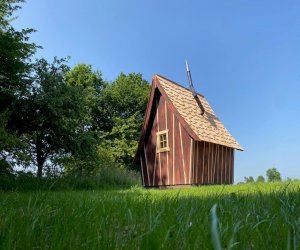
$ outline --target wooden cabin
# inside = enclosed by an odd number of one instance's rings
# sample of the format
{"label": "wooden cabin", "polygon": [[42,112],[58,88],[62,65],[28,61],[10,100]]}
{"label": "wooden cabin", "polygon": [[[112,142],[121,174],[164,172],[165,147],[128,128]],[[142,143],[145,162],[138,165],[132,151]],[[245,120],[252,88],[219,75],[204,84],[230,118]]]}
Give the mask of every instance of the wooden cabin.
{"label": "wooden cabin", "polygon": [[234,150],[244,150],[228,131],[217,117],[204,96],[200,94],[196,94],[205,110],[202,116],[200,108],[192,93],[192,91],[160,75],[154,75],[152,82],[151,90],[143,126],[134,162],[140,165],[142,182],[144,187],[155,187],[164,186],[187,185],[226,184],[232,184],[234,179]]}

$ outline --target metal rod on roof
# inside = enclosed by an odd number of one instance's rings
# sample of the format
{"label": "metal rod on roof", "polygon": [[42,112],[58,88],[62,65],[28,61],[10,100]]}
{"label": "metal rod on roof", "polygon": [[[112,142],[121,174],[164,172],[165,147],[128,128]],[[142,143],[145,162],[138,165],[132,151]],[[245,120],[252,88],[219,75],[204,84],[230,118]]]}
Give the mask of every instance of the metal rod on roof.
{"label": "metal rod on roof", "polygon": [[195,99],[197,103],[201,110],[201,115],[203,115],[205,111],[205,110],[196,92],[195,91],[192,81],[192,79],[190,71],[187,60],[186,61],[186,67],[188,79],[190,88]]}

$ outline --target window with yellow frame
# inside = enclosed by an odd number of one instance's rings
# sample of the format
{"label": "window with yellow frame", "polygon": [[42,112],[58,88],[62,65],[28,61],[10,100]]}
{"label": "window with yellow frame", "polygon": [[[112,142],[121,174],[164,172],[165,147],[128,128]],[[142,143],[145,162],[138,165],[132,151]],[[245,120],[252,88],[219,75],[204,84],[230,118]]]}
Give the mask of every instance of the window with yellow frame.
{"label": "window with yellow frame", "polygon": [[168,134],[169,131],[168,130],[165,130],[157,132],[157,152],[162,152],[169,151]]}

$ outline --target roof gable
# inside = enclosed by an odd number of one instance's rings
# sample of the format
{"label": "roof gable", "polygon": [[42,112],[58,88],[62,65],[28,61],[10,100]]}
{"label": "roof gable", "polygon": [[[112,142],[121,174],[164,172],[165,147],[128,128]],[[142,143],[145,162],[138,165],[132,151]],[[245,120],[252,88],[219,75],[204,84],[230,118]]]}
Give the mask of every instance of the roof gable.
{"label": "roof gable", "polygon": [[187,131],[194,140],[200,140],[200,139],[196,134],[190,127],[182,117],[179,113],[176,108],[168,97],[164,89],[160,84],[158,80],[158,75],[154,75],[152,81],[146,112],[143,124],[140,138],[138,144],[138,148],[135,156],[134,163],[138,163],[139,161],[139,154],[144,144],[144,140],[146,139],[146,135],[147,133],[152,111],[152,109],[156,107],[156,105],[154,102],[156,91],[159,91],[161,95],[166,101],[169,108],[173,111],[176,118],[180,121],[182,125]]}
{"label": "roof gable", "polygon": [[224,126],[218,118],[203,95],[198,94],[198,96],[205,109],[205,112],[203,116],[200,115],[201,110],[193,96],[191,91],[176,83],[164,77],[157,75],[157,79],[160,85],[164,90],[166,94],[179,113],[193,131],[198,136],[200,140],[217,144],[237,149],[239,150],[243,150],[239,143],[238,143]]}
{"label": "roof gable", "polygon": [[134,161],[136,164],[139,160],[139,153],[143,146],[148,126],[152,108],[154,104],[153,102],[156,89],[158,89],[161,94],[166,100],[169,107],[180,121],[182,125],[194,140],[199,141],[204,141],[222,145],[239,150],[243,150],[237,141],[233,137],[216,116],[214,112],[203,95],[197,94],[201,102],[205,109],[205,112],[203,116],[200,115],[201,110],[193,96],[192,92],[188,89],[166,78],[159,75],[154,75],[148,101],[146,113],[143,125],[136,155]]}

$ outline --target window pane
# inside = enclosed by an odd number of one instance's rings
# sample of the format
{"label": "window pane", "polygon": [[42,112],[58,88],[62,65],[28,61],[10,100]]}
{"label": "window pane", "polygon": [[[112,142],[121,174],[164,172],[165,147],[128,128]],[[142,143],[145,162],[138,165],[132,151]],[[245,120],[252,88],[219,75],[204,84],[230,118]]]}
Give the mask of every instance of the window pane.
{"label": "window pane", "polygon": [[167,134],[168,133],[161,133],[163,134],[158,134],[158,141],[157,141],[159,149],[164,149],[168,147]]}

